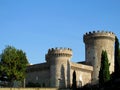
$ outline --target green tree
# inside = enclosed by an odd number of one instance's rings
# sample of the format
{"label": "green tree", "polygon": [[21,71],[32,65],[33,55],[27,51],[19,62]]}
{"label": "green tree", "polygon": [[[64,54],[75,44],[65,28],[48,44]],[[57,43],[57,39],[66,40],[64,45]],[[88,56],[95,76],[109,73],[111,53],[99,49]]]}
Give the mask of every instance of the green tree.
{"label": "green tree", "polygon": [[110,80],[110,76],[109,65],[110,65],[108,61],[107,52],[106,51],[102,51],[101,58],[101,65],[99,73],[99,83],[100,85],[104,85],[104,83]]}
{"label": "green tree", "polygon": [[120,78],[120,54],[119,41],[116,35],[115,40],[115,56],[114,54],[115,58],[115,62],[114,65],[115,63],[114,72],[114,76],[115,74],[114,78]]}
{"label": "green tree", "polygon": [[72,85],[72,89],[75,90],[76,90],[77,86],[76,81],[76,72],[74,70],[73,74]]}
{"label": "green tree", "polygon": [[1,55],[0,56],[0,80],[2,81],[6,81],[10,84],[8,85],[12,87],[14,81],[18,81],[22,82],[24,80],[25,76],[26,67],[28,63],[28,60],[27,60],[25,52],[24,52],[21,50],[15,48],[11,46],[7,46],[3,51]]}

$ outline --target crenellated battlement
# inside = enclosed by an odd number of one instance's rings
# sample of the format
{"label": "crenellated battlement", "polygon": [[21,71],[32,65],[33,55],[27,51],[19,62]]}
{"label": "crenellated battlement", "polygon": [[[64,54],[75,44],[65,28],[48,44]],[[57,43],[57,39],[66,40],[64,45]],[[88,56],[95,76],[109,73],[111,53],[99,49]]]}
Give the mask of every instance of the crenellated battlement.
{"label": "crenellated battlement", "polygon": [[100,34],[104,34],[108,35],[106,34],[113,35],[114,35],[114,33],[110,31],[98,31],[100,30],[96,31],[89,32],[83,35],[86,36],[84,35],[89,35]]}
{"label": "crenellated battlement", "polygon": [[101,31],[97,30],[99,31],[95,31],[89,32],[84,34],[83,39],[84,37],[84,41],[85,41],[92,38],[108,38],[114,40],[115,36],[115,34],[113,32],[109,31]]}
{"label": "crenellated battlement", "polygon": [[57,48],[52,48],[48,50],[48,53],[63,53],[64,52],[65,53],[72,52],[72,49],[68,48],[64,48],[60,47],[61,48],[55,47]]}
{"label": "crenellated battlement", "polygon": [[56,47],[58,48],[52,48],[48,50],[48,52],[45,57],[46,57],[46,60],[50,58],[51,57],[60,56],[71,57],[72,55],[72,49],[68,48],[64,48],[60,47],[61,48]]}
{"label": "crenellated battlement", "polygon": [[113,32],[109,31],[93,31],[91,32],[85,33],[83,38],[85,45],[85,57],[86,55],[85,59],[86,57],[85,61],[86,59],[86,64],[94,66],[93,67],[93,72],[92,77],[94,82],[96,82],[98,80],[99,72],[101,64],[101,56],[102,50],[106,50],[108,57],[108,58],[110,65],[110,72],[111,74],[114,70],[114,50],[115,34]]}

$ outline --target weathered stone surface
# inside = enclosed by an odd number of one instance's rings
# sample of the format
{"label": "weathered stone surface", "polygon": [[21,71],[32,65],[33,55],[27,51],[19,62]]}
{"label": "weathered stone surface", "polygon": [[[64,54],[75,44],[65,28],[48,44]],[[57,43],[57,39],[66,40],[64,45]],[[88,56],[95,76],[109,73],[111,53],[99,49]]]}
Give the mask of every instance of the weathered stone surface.
{"label": "weathered stone surface", "polygon": [[76,74],[77,85],[79,88],[82,84],[83,85],[90,83],[96,83],[98,79],[99,70],[100,68],[101,58],[101,54],[102,50],[106,50],[107,52],[110,65],[110,72],[112,73],[114,70],[114,45],[115,37],[114,33],[110,32],[106,32],[102,31],[103,32],[97,31],[98,32],[93,31],[93,32],[86,33],[83,37],[83,40],[85,44],[85,62],[74,63],[70,61],[70,60],[72,56],[72,49],[68,48],[53,48],[49,49],[47,54],[45,55],[46,61],[46,63],[39,64],[33,65],[28,66],[27,71],[26,84],[30,82],[34,83],[38,83],[42,85],[44,83],[46,87],[57,87],[62,88],[71,87],[72,85],[73,73],[75,70]]}
{"label": "weathered stone surface", "polygon": [[102,32],[98,31],[99,32],[92,31],[94,32],[90,32],[85,34],[83,39],[85,44],[85,56],[86,64],[94,66],[93,67],[93,71],[92,78],[93,82],[97,82],[100,68],[101,62],[101,56],[102,50],[106,50],[107,52],[108,57],[110,65],[110,72],[111,74],[114,70],[114,46],[115,38],[115,34],[111,32],[107,32],[103,31]]}

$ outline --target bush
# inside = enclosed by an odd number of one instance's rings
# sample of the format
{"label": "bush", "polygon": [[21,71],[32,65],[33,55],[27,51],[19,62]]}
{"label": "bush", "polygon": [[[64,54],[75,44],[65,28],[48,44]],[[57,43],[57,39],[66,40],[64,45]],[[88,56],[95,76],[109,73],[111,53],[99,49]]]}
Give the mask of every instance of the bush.
{"label": "bush", "polygon": [[37,83],[34,83],[30,82],[25,86],[28,87],[41,87],[41,84]]}

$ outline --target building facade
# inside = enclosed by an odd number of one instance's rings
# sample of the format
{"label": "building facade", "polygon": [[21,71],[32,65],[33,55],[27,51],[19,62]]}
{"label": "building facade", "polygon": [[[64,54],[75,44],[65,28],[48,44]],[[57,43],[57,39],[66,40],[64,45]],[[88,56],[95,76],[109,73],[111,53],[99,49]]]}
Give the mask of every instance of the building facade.
{"label": "building facade", "polygon": [[45,56],[46,62],[44,63],[37,64],[33,65],[29,65],[27,68],[26,80],[26,84],[33,83],[38,83],[42,86],[49,87],[54,87],[65,88],[70,87],[72,86],[73,74],[74,70],[76,74],[76,78],[77,86],[79,87],[85,85],[89,83],[93,83],[93,84],[98,82],[99,68],[100,70],[101,54],[102,50],[106,50],[107,52],[110,65],[110,72],[112,73],[114,70],[114,50],[115,34],[111,33],[113,32],[108,32],[100,31],[102,32],[96,31],[98,32],[92,31],[94,32],[85,33],[87,34],[83,35],[83,40],[85,44],[85,60],[86,61],[77,63],[71,62],[72,53],[72,49],[68,48],[53,48],[49,49],[47,54]]}

